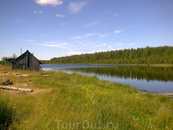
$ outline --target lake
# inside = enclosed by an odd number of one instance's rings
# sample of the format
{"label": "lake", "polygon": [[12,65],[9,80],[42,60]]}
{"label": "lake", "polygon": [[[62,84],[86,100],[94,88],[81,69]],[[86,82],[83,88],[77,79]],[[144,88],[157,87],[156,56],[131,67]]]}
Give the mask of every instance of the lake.
{"label": "lake", "polygon": [[102,80],[106,80],[110,82],[114,82],[123,84],[127,84],[136,88],[140,91],[141,90],[151,90],[155,92],[161,93],[165,93],[168,89],[172,94],[173,92],[173,67],[144,67],[125,65],[97,65],[77,64],[42,64],[44,65],[41,65],[43,71],[60,71],[71,74],[72,73],[78,73],[84,75],[92,76],[96,76],[100,79]]}

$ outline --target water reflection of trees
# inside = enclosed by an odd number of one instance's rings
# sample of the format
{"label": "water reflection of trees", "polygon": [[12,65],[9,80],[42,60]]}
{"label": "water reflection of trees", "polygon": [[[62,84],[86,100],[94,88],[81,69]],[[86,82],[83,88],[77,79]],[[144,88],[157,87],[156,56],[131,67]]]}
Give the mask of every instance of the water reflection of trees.
{"label": "water reflection of trees", "polygon": [[173,81],[173,68],[171,67],[138,67],[134,66],[136,67],[117,67],[99,68],[72,68],[67,70],[70,70],[80,72],[91,73],[100,74],[102,75],[114,77],[114,76],[122,78],[140,79],[145,79],[149,81],[150,80],[167,81]]}

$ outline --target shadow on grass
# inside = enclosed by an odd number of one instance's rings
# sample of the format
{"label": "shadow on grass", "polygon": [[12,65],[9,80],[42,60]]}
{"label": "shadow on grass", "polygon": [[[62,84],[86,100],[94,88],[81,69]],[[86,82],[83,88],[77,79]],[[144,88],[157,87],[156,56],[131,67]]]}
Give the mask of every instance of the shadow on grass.
{"label": "shadow on grass", "polygon": [[11,125],[12,121],[12,114],[13,112],[11,107],[9,107],[7,102],[0,100],[0,130],[7,130],[10,125]]}

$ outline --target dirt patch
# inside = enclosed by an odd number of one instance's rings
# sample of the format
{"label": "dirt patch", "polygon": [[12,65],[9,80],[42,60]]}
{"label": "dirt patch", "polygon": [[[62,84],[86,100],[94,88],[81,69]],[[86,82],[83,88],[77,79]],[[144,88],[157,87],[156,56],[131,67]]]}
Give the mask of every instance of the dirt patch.
{"label": "dirt patch", "polygon": [[32,88],[32,83],[28,82],[29,83],[16,83],[12,85],[11,86],[19,88]]}
{"label": "dirt patch", "polygon": [[1,71],[0,74],[0,76],[2,76],[15,75],[17,77],[27,77],[29,75],[27,74],[22,74],[14,72],[7,72],[3,71],[5,72]]}
{"label": "dirt patch", "polygon": [[51,76],[46,74],[42,74],[39,76],[44,77],[53,77]]}
{"label": "dirt patch", "polygon": [[0,72],[0,76],[5,76],[12,75],[12,72]]}
{"label": "dirt patch", "polygon": [[[3,87],[7,87],[8,88],[8,87],[13,88],[15,88],[10,90],[10,89],[0,89],[0,91],[2,91],[6,93],[15,94],[23,93],[24,92],[26,94],[31,94],[32,93],[33,94],[44,93],[52,91],[54,88],[44,89],[34,88],[32,87],[32,83],[16,83],[12,85],[5,86]],[[25,91],[26,89],[31,90],[33,91]],[[22,91],[23,88],[24,91]]]}

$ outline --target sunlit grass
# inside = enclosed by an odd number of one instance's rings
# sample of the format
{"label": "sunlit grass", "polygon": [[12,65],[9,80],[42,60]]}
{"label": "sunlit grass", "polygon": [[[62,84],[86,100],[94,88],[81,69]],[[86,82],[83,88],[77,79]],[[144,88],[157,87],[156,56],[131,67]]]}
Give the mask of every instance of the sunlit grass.
{"label": "sunlit grass", "polygon": [[[68,129],[72,128],[77,129],[114,129],[112,128],[123,130],[136,130],[140,129],[145,130],[162,130],[164,129],[169,130],[173,129],[173,101],[166,97],[158,95],[144,94],[139,93],[133,88],[127,85],[123,85],[100,80],[93,76],[94,77],[83,76],[79,74],[67,74],[60,72],[48,72],[40,71],[42,72],[21,71],[17,70],[12,72],[8,67],[3,71],[3,66],[0,66],[0,72],[5,71],[16,73],[28,74],[28,77],[16,77],[13,73],[13,75],[0,76],[2,82],[3,78],[12,79],[14,85],[19,85],[26,84],[24,87],[35,89],[33,93],[27,92],[4,90],[0,90],[0,119],[5,118],[8,120],[0,120],[1,128],[7,129],[26,130],[45,130]],[[50,77],[42,77],[41,74],[46,74]]]}

